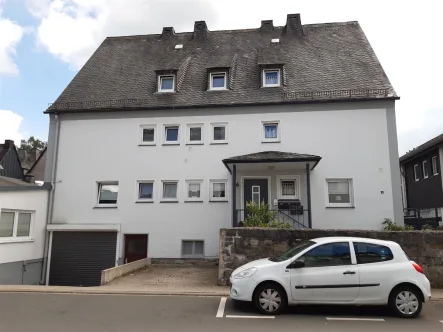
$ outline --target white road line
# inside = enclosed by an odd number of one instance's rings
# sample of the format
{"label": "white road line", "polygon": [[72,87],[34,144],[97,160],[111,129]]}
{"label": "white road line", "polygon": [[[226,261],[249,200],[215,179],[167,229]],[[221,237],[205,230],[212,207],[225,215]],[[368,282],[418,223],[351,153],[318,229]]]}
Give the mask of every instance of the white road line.
{"label": "white road line", "polygon": [[372,321],[383,322],[386,320],[379,318],[381,319],[375,318],[350,318],[332,317],[326,317],[327,320],[334,321]]}
{"label": "white road line", "polygon": [[230,318],[251,319],[273,319],[276,317],[274,316],[250,316],[232,315],[226,315],[226,318]]}
{"label": "white road line", "polygon": [[440,320],[441,323],[443,323],[443,320]]}
{"label": "white road line", "polygon": [[221,319],[224,315],[224,312],[227,298],[226,297],[222,297],[220,301],[220,302],[216,316],[216,317],[220,318],[221,316]]}

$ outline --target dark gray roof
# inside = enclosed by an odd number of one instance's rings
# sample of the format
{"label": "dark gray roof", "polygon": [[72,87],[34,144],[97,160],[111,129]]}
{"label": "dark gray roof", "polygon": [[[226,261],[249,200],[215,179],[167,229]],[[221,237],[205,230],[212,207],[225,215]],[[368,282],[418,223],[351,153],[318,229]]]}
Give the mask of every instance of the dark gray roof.
{"label": "dark gray roof", "polygon": [[247,163],[270,162],[288,162],[311,161],[320,161],[322,157],[314,155],[294,153],[275,151],[264,151],[261,152],[232,157],[223,160],[223,163],[227,164],[242,163]]}
{"label": "dark gray roof", "polygon": [[[354,22],[301,25],[300,15],[288,15],[288,23],[282,27],[274,27],[269,22],[256,29],[216,31],[207,31],[205,22],[196,22],[194,32],[174,33],[172,28],[164,29],[163,34],[107,38],[100,46],[56,101],[47,111],[102,109],[141,108],[145,109],[270,104],[338,100],[394,99],[398,98],[359,24]],[[223,68],[229,72],[229,91],[207,91],[208,81],[208,70]],[[282,69],[282,87],[261,88],[261,70],[265,66],[275,66]],[[157,74],[162,71],[176,71],[177,91],[173,93],[156,93]],[[174,49],[176,44],[184,44],[181,50]],[[272,38],[279,38],[279,43],[271,44]]]}
{"label": "dark gray roof", "polygon": [[430,140],[419,146],[408,152],[400,158],[400,162],[403,162],[408,160],[431,148],[437,147],[438,145],[443,144],[443,134],[440,135]]}

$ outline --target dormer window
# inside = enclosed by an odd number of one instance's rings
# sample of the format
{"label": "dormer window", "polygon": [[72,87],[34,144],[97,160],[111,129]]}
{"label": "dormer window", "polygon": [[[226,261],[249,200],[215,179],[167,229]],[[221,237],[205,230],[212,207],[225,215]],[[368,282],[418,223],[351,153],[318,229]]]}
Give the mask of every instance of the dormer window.
{"label": "dormer window", "polygon": [[227,73],[225,72],[218,72],[216,73],[210,73],[210,90],[226,90],[227,88]]}
{"label": "dormer window", "polygon": [[158,92],[174,92],[175,90],[175,76],[173,75],[159,75],[158,78]]}
{"label": "dormer window", "polygon": [[280,80],[281,82],[280,75],[280,69],[264,69],[263,72],[263,78],[262,83],[263,81],[263,87],[276,87],[280,86]]}

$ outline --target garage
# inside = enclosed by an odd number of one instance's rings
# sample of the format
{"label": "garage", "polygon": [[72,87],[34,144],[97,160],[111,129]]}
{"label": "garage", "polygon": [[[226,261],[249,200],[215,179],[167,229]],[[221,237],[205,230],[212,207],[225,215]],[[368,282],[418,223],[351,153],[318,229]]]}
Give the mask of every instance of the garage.
{"label": "garage", "polygon": [[49,269],[49,285],[68,286],[99,286],[101,282],[101,271],[115,266],[116,258],[117,232],[113,231],[100,232],[84,231],[52,231],[52,245]]}

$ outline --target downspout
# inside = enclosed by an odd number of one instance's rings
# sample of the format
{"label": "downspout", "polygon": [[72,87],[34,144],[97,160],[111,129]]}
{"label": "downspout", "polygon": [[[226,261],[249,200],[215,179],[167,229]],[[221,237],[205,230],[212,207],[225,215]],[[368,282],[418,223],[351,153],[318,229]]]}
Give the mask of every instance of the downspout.
{"label": "downspout", "polygon": [[[47,204],[47,209],[46,213],[47,217],[46,224],[48,225],[52,223],[53,210],[56,185],[56,176],[58,155],[59,139],[60,124],[59,115],[55,113],[56,126],[55,137],[55,141],[54,148],[52,156],[51,181],[51,188],[48,199]],[[46,271],[48,263],[49,245],[49,241],[50,237],[48,231],[45,231],[45,244],[44,249],[43,264],[41,274],[40,284],[42,285],[46,284]]]}

